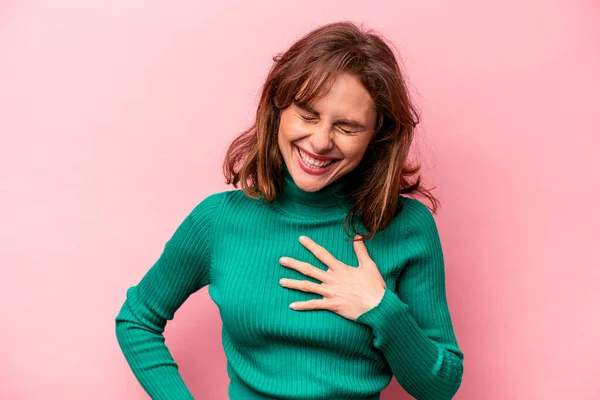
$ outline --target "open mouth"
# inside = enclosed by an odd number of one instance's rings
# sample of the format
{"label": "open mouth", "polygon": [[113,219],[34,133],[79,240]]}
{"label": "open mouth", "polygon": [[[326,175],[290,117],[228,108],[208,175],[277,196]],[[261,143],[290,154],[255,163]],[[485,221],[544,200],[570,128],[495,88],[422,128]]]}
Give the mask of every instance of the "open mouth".
{"label": "open mouth", "polygon": [[313,159],[304,153],[302,151],[298,146],[295,146],[299,159],[303,166],[312,170],[317,171],[323,171],[328,169],[334,164],[341,160],[335,159],[327,161],[317,161]]}

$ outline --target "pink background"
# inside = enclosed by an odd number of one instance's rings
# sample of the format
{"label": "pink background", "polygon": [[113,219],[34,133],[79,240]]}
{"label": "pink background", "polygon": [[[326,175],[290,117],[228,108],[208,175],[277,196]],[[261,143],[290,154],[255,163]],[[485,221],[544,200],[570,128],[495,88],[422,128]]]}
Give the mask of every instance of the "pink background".
{"label": "pink background", "polygon": [[[424,160],[425,183],[435,185],[443,206],[436,218],[445,251],[448,299],[458,341],[465,354],[465,375],[456,399],[593,399],[599,390],[600,328],[599,180],[600,6],[595,0],[475,1],[256,1],[180,2],[55,0],[51,1],[3,1],[0,10],[0,202],[2,273],[0,281],[1,321],[0,399],[147,399],[128,367],[115,338],[114,319],[124,299],[126,288],[136,283],[158,257],[166,240],[194,205],[210,193],[231,188],[222,183],[221,164],[227,143],[251,121],[261,84],[275,54],[317,25],[344,19],[362,22],[386,35],[399,49],[423,118],[414,152]],[[220,343],[221,321],[205,287],[184,304],[166,330],[167,342],[189,387],[198,399],[227,399],[226,361]],[[408,397],[394,380],[381,396],[385,400]]]}

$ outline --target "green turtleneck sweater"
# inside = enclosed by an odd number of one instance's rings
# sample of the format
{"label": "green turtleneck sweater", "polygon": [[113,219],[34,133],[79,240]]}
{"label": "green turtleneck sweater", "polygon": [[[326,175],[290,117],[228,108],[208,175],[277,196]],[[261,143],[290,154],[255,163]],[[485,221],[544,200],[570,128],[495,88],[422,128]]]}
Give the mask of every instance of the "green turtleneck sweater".
{"label": "green turtleneck sweater", "polygon": [[402,210],[384,230],[378,231],[372,240],[365,242],[369,255],[378,267],[387,285],[379,304],[352,321],[328,310],[295,311],[289,308],[289,303],[321,298],[318,294],[286,288],[278,284],[281,278],[316,280],[279,264],[279,257],[288,256],[327,270],[326,266],[298,241],[299,235],[306,235],[325,248],[340,261],[350,266],[359,265],[352,245],[343,228],[343,222],[350,205],[344,191],[349,179],[346,175],[317,192],[304,192],[295,184],[286,168],[284,191],[272,204],[249,198],[240,189],[211,194],[196,205],[167,242],[159,258],[138,283],[127,290],[126,299],[116,318],[116,333],[119,345],[136,378],[152,399],[176,400],[193,399],[178,370],[178,366],[164,342],[165,325],[190,295],[207,285],[210,297],[218,307],[222,321],[222,339],[230,382],[228,393],[230,400],[269,399],[347,399],[376,400],[394,375],[402,387],[416,399],[451,399],[461,385],[463,370],[463,354],[457,344],[446,299],[444,263],[441,244],[433,216],[421,202],[404,196],[397,198]]}

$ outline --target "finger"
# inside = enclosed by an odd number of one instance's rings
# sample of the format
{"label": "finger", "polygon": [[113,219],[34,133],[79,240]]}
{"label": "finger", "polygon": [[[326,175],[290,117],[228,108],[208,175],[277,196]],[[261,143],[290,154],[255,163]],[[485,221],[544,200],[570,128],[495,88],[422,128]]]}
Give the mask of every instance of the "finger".
{"label": "finger", "polygon": [[297,271],[303,274],[303,275],[311,277],[323,282],[326,279],[327,275],[326,271],[324,271],[308,263],[296,260],[292,258],[287,257],[283,257],[279,259],[281,265]]}
{"label": "finger", "polygon": [[319,309],[324,310],[328,310],[329,306],[328,302],[322,299],[315,299],[311,300],[300,302],[291,303],[289,307],[297,311],[306,310],[317,310]]}
{"label": "finger", "polygon": [[[364,241],[360,240],[356,240],[352,243],[354,243],[354,249],[358,259],[359,265],[367,265],[371,263],[372,263],[372,259],[370,257]],[[361,237],[358,234],[355,238],[356,239]]]}
{"label": "finger", "polygon": [[299,290],[305,292],[315,293],[317,294],[324,295],[324,291],[322,285],[314,282],[303,280],[298,280],[292,279],[284,278],[280,280],[280,285],[286,288]]}
{"label": "finger", "polygon": [[328,266],[332,269],[336,267],[339,262],[332,254],[323,247],[318,244],[311,239],[305,236],[300,236],[300,242],[310,251],[324,264]]}

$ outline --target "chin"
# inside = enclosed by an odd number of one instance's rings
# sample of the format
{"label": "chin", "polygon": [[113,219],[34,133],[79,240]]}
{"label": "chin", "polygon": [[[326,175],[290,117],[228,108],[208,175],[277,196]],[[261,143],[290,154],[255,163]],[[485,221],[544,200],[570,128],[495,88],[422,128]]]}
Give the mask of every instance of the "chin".
{"label": "chin", "polygon": [[320,190],[327,185],[323,183],[324,184],[305,185],[298,185],[301,189],[307,192],[315,192]]}

